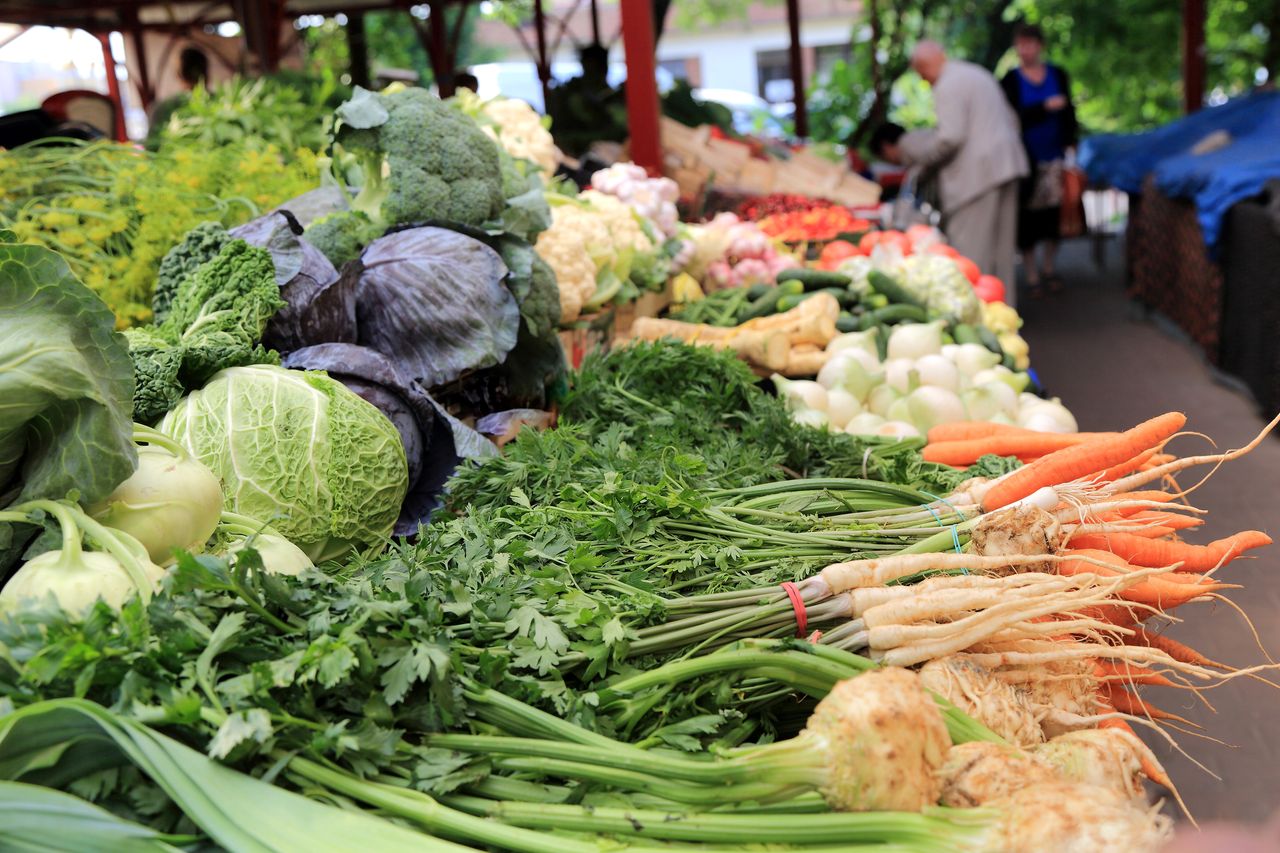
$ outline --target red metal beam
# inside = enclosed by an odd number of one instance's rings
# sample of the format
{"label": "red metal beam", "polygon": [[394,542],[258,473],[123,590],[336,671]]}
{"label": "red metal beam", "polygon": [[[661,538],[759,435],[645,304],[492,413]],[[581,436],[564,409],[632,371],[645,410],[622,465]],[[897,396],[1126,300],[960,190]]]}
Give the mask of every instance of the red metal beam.
{"label": "red metal beam", "polygon": [[101,44],[106,72],[106,79],[108,90],[108,96],[113,104],[115,116],[114,139],[122,142],[127,140],[123,99],[118,77],[117,63],[110,42],[110,32],[100,32],[95,34]]}
{"label": "red metal beam", "polygon": [[789,37],[789,57],[790,71],[793,87],[794,118],[796,134],[802,139],[808,137],[808,121],[805,94],[803,57],[802,58],[800,25],[799,0],[786,0]]}
{"label": "red metal beam", "polygon": [[1183,74],[1184,108],[1187,113],[1195,112],[1203,106],[1206,73],[1205,62],[1205,0],[1183,0]]}
{"label": "red metal beam", "polygon": [[630,152],[632,160],[654,176],[662,173],[662,159],[660,137],[660,108],[656,80],[654,30],[654,12],[651,0],[620,0],[622,34],[627,68],[626,97],[630,135]]}

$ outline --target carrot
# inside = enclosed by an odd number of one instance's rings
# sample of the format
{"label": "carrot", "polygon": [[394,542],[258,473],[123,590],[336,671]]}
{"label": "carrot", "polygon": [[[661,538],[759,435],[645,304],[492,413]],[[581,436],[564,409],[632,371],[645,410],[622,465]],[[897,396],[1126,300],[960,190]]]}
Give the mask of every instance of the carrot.
{"label": "carrot", "polygon": [[1149,668],[1123,662],[1119,663],[1108,661],[1099,661],[1095,664],[1094,671],[1095,676],[1101,679],[1122,680],[1128,683],[1170,687],[1176,685],[1158,672]]}
{"label": "carrot", "polygon": [[[1156,490],[1129,492],[1122,497],[1127,500],[1166,503],[1175,500],[1176,495],[1168,492]],[[1117,511],[1126,516],[1145,511],[1140,505]],[[1121,496],[1117,495],[1117,499]]]}
{"label": "carrot", "polygon": [[928,431],[927,438],[930,443],[936,442],[965,441],[1000,436],[1057,436],[1064,440],[1070,439],[1075,443],[1101,437],[1115,437],[1118,433],[1047,433],[1010,425],[981,421],[951,422],[938,425]]}
{"label": "carrot", "polygon": [[1074,548],[1108,550],[1135,566],[1156,568],[1182,562],[1177,572],[1205,572],[1227,563],[1247,550],[1271,544],[1273,540],[1264,533],[1257,531],[1244,531],[1224,539],[1220,539],[1204,546],[1169,540],[1151,540],[1130,533],[1086,534],[1072,538],[1071,543]]}
{"label": "carrot", "polygon": [[[1216,583],[1188,584],[1168,581],[1161,575],[1154,575],[1120,591],[1115,594],[1124,600],[1153,607],[1166,612],[1206,594],[1228,588]],[[1056,564],[1058,574],[1065,576],[1090,573],[1106,577],[1115,577],[1125,575],[1123,568],[1109,569],[1084,560],[1067,559]]]}
{"label": "carrot", "polygon": [[1169,537],[1175,535],[1177,531],[1173,527],[1159,526],[1152,526],[1150,527],[1140,527],[1123,529],[1123,532],[1129,533],[1133,535],[1148,539],[1159,539]]}
{"label": "carrot", "polygon": [[1148,448],[1134,458],[1108,468],[1091,479],[1101,482],[1110,482],[1132,472],[1140,470],[1156,455],[1156,448]]}
{"label": "carrot", "polygon": [[1040,457],[1056,450],[1082,443],[1083,439],[1071,434],[1037,433],[1026,434],[1003,434],[967,440],[939,441],[930,440],[929,444],[922,450],[922,456],[927,461],[961,467],[971,465],[984,455],[1015,456],[1023,460]]}
{"label": "carrot", "polygon": [[1157,446],[1181,429],[1187,421],[1184,414],[1173,412],[1151,419],[1113,438],[1098,438],[1058,450],[1014,472],[992,486],[983,498],[983,510],[988,512],[1011,504],[1046,486],[1056,486],[1098,473],[1132,459],[1145,450]]}
{"label": "carrot", "polygon": [[[1141,767],[1145,776],[1152,781],[1170,790],[1174,790],[1172,782],[1164,771],[1147,756],[1143,755],[1141,759]],[[1134,730],[1124,719],[1112,718],[1098,722],[1098,728],[1117,728],[1128,732],[1136,737]],[[1116,708],[1100,703],[1099,712],[1103,713],[1116,712]]]}
{"label": "carrot", "polygon": [[1141,717],[1149,717],[1155,720],[1165,720],[1191,724],[1187,719],[1160,709],[1147,703],[1136,694],[1119,685],[1113,684],[1100,686],[1100,698],[1120,713]]}
{"label": "carrot", "polygon": [[1178,662],[1199,666],[1226,669],[1230,668],[1223,664],[1210,659],[1190,647],[1164,635],[1139,627],[1131,638],[1132,642],[1162,651]]}

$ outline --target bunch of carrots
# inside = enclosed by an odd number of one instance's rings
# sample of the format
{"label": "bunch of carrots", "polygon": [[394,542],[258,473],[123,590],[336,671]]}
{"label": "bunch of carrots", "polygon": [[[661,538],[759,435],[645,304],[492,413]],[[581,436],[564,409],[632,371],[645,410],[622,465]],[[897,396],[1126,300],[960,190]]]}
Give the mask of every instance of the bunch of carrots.
{"label": "bunch of carrots", "polygon": [[[976,485],[968,494],[985,514],[996,513],[1048,488],[1057,494],[1055,513],[1063,524],[1051,566],[1058,575],[1121,578],[1141,573],[1140,581],[1118,590],[1111,603],[1049,618],[1059,620],[1083,617],[1111,626],[1106,635],[1080,636],[1069,631],[1033,648],[1025,642],[1009,653],[988,642],[979,656],[996,667],[1031,661],[1060,662],[1077,657],[1073,648],[1084,649],[1091,669],[1080,676],[1094,684],[1098,726],[1128,728],[1131,721],[1189,725],[1185,719],[1154,706],[1137,695],[1142,685],[1189,686],[1183,675],[1204,679],[1216,670],[1220,678],[1254,674],[1255,670],[1237,670],[1212,660],[1152,628],[1152,621],[1194,601],[1225,600],[1220,592],[1239,586],[1219,581],[1215,574],[1245,552],[1272,543],[1268,534],[1250,529],[1202,546],[1183,542],[1180,533],[1203,524],[1203,511],[1186,502],[1192,489],[1179,489],[1173,475],[1197,465],[1220,465],[1251,451],[1280,421],[1279,415],[1246,447],[1224,453],[1180,458],[1163,452],[1166,443],[1182,431],[1187,419],[1180,413],[1167,413],[1120,433],[1045,434],[991,423],[952,423],[931,429],[924,457],[935,462],[964,467],[986,453],[1017,456],[1025,466],[995,481]],[[1157,766],[1144,766],[1147,776],[1173,789],[1171,783]],[[1158,482],[1170,490],[1151,489]]]}

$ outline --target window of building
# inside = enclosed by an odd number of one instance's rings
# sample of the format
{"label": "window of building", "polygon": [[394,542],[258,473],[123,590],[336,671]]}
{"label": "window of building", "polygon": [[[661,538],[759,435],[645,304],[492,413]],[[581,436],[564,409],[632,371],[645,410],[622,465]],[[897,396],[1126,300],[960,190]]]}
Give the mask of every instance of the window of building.
{"label": "window of building", "polygon": [[774,81],[790,81],[790,75],[789,52],[785,50],[776,50],[760,51],[756,53],[758,96],[768,99],[771,92],[777,97],[780,89],[785,88],[775,82],[773,86],[768,85]]}
{"label": "window of building", "polygon": [[834,65],[839,61],[849,62],[852,56],[851,43],[821,45],[814,48],[814,70],[816,79],[822,79],[829,75]]}
{"label": "window of building", "polygon": [[658,68],[666,71],[675,79],[689,81],[689,60],[684,58],[668,59],[657,61]]}

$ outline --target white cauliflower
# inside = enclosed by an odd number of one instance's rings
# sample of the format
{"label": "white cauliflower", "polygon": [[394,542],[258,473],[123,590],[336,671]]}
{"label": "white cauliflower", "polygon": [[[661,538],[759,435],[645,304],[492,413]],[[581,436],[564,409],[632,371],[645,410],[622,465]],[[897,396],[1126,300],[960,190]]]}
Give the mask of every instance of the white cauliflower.
{"label": "white cauliflower", "polygon": [[570,322],[579,316],[584,305],[595,296],[600,273],[608,270],[624,281],[629,274],[632,259],[637,252],[651,252],[653,247],[630,208],[614,197],[586,191],[575,200],[553,198],[551,227],[540,235],[534,248],[555,273],[560,291],[562,322]]}
{"label": "white cauliflower", "polygon": [[970,282],[952,260],[943,256],[926,254],[907,257],[902,262],[903,278],[899,281],[910,293],[923,300],[928,308],[939,313],[953,316],[960,322],[974,324],[980,323],[982,314],[981,302],[977,297]]}
{"label": "white cauliflower", "polygon": [[484,130],[499,142],[505,151],[513,157],[526,159],[534,163],[549,176],[557,170],[558,153],[549,130],[543,125],[541,117],[526,102],[516,99],[496,98],[484,103],[481,112],[492,122],[483,125]]}

